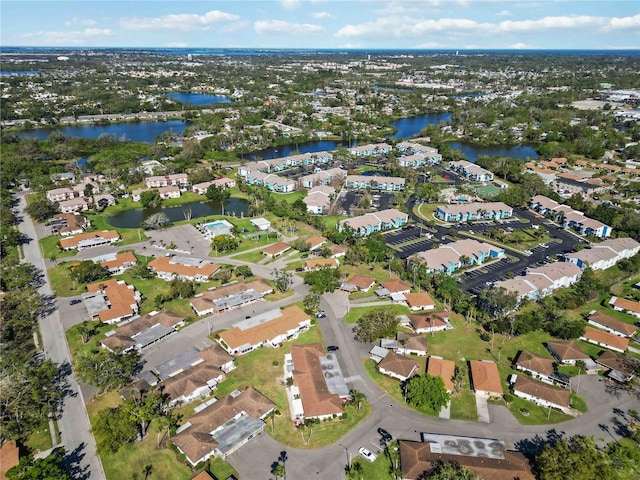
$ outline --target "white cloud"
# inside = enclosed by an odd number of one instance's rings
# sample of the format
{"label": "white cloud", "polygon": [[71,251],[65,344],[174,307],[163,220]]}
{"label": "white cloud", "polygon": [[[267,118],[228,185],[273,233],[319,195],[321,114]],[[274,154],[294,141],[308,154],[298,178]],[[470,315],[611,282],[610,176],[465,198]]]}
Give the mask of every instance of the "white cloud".
{"label": "white cloud", "polygon": [[55,46],[67,46],[86,45],[90,40],[94,45],[99,43],[102,38],[113,36],[114,34],[110,29],[90,28],[77,31],[43,31],[25,34],[24,37],[28,40],[30,45]]}
{"label": "white cloud", "polygon": [[506,10],[502,10],[495,15],[499,16],[503,16],[507,17],[512,15],[510,11],[505,9]]}
{"label": "white cloud", "polygon": [[90,19],[82,19],[75,17],[70,20],[66,22],[65,21],[65,26],[77,26],[90,27],[95,25],[97,21]]}
{"label": "white cloud", "polygon": [[217,10],[212,10],[202,15],[194,14],[172,14],[160,17],[135,17],[121,18],[120,25],[125,28],[133,30],[170,30],[184,32],[196,30],[208,30],[212,24],[222,24],[226,23],[230,26],[239,22],[241,18],[237,15],[231,14]]}
{"label": "white cloud", "polygon": [[254,22],[254,28],[257,34],[285,34],[300,35],[317,34],[324,31],[324,27],[318,25],[294,23],[278,20],[263,20]]}
{"label": "white cloud", "polygon": [[298,9],[301,5],[301,1],[299,0],[281,0],[280,2],[282,7],[285,9],[289,10],[293,10]]}
{"label": "white cloud", "polygon": [[310,16],[317,19],[330,19],[335,18],[332,14],[322,11],[324,12],[314,12],[310,13]]}
{"label": "white cloud", "polygon": [[341,28],[336,34],[337,37],[371,37],[390,36],[398,38],[422,36],[427,35],[433,32],[462,33],[484,30],[492,26],[486,23],[480,23],[468,19],[446,18],[435,20],[424,20],[418,21],[408,17],[387,17],[385,18],[379,18],[373,22],[369,22],[358,25],[347,25]]}
{"label": "white cloud", "polygon": [[506,48],[511,49],[523,50],[528,49],[534,49],[539,48],[533,45],[529,45],[521,42],[518,42],[513,44],[506,47]]}
{"label": "white cloud", "polygon": [[630,17],[621,17],[623,18],[614,17],[610,19],[608,27],[611,29],[633,29],[640,30],[640,14]]}
{"label": "white cloud", "polygon": [[423,0],[419,1],[411,0],[401,0],[399,1],[393,1],[389,2],[382,8],[374,10],[375,13],[382,16],[389,15],[408,15],[430,13],[434,13],[438,11],[442,5],[442,0]]}

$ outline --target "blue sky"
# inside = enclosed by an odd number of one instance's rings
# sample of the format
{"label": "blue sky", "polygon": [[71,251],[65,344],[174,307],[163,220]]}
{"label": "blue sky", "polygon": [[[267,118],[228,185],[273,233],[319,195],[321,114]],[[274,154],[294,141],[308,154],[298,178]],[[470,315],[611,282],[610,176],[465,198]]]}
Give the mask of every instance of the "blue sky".
{"label": "blue sky", "polygon": [[281,48],[444,49],[640,49],[640,1],[531,0],[416,0],[394,1],[370,0],[243,0],[211,1],[49,0],[41,1],[19,0],[2,0],[0,7],[0,43],[5,46],[142,47]]}

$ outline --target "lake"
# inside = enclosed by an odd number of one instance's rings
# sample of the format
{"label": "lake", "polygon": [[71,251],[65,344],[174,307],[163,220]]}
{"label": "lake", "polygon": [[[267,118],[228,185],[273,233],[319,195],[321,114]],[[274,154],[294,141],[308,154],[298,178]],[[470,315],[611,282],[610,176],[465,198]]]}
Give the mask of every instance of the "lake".
{"label": "lake", "polygon": [[[139,228],[142,222],[147,218],[153,214],[163,212],[167,215],[172,222],[176,222],[185,220],[184,212],[191,208],[191,219],[222,214],[220,202],[214,201],[207,202],[192,202],[177,206],[152,208],[141,208],[122,211],[111,214],[108,219],[108,223],[112,226],[118,228]],[[234,213],[238,217],[242,215],[247,216],[250,204],[247,200],[234,198],[230,198],[225,203],[225,214],[230,214]]]}
{"label": "lake", "polygon": [[153,143],[155,138],[162,135],[166,131],[174,131],[178,137],[182,136],[184,130],[192,124],[183,120],[170,120],[166,121],[148,121],[117,123],[101,125],[92,124],[86,125],[74,125],[48,128],[36,129],[29,131],[20,131],[21,137],[35,136],[41,140],[46,140],[49,135],[52,131],[58,131],[70,137],[90,138],[94,139],[103,134],[115,135],[116,137],[131,141],[135,141]]}
{"label": "lake", "polygon": [[208,94],[204,93],[186,92],[174,92],[167,94],[167,98],[173,99],[183,104],[189,104],[203,106],[217,104],[228,104],[233,102],[228,97],[221,95]]}
{"label": "lake", "polygon": [[451,114],[447,112],[440,113],[434,113],[402,118],[391,122],[391,126],[398,130],[389,138],[398,139],[408,139],[417,135],[424,128],[429,125],[435,124],[436,125],[441,122],[449,122],[451,119]]}
{"label": "lake", "polygon": [[490,157],[496,156],[505,157],[519,158],[524,161],[528,157],[532,159],[537,159],[538,155],[532,147],[524,144],[519,144],[511,146],[484,146],[458,142],[447,142],[452,148],[461,150],[467,159],[469,161],[475,163],[478,157],[482,155],[486,155]]}

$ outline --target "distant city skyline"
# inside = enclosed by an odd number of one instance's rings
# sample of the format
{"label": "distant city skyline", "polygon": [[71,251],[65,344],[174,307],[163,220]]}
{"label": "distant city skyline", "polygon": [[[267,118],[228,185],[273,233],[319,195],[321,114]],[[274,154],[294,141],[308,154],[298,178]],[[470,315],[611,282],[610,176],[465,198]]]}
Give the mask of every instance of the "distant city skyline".
{"label": "distant city skyline", "polygon": [[0,43],[4,46],[93,47],[274,48],[442,50],[487,49],[640,49],[640,2],[636,0],[588,1],[541,0],[511,1],[485,0],[421,0],[399,1],[364,0],[283,0],[187,1],[63,0],[57,1],[3,0],[0,9]]}

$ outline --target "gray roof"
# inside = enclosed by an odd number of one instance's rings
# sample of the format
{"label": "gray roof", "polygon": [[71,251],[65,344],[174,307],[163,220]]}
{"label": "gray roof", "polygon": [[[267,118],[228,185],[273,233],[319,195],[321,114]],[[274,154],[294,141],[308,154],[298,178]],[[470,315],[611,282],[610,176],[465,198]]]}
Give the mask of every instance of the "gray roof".
{"label": "gray roof", "polygon": [[155,371],[156,371],[161,380],[165,380],[180,371],[188,369],[195,363],[202,361],[202,359],[195,350],[191,349],[155,367]]}
{"label": "gray roof", "polygon": [[337,359],[335,355],[331,353],[327,353],[327,355],[319,357],[320,366],[324,373],[325,382],[330,393],[345,397],[349,395],[349,389],[346,384],[344,377]]}
{"label": "gray roof", "polygon": [[245,291],[238,294],[232,295],[215,300],[214,302],[216,306],[217,310],[221,310],[230,309],[244,304],[253,301],[258,300],[263,298],[263,294],[259,293],[252,289]]}
{"label": "gray roof", "polygon": [[84,303],[89,313],[90,317],[94,317],[98,316],[100,312],[109,309],[109,305],[106,298],[102,292],[99,291],[97,292],[88,293],[83,296]]}
{"label": "gray roof", "polygon": [[149,345],[174,332],[176,332],[174,328],[165,326],[160,324],[156,324],[151,327],[147,329],[132,337],[131,338],[136,341],[138,348],[143,348]]}
{"label": "gray roof", "polygon": [[261,432],[265,424],[262,420],[253,418],[249,415],[242,415],[237,418],[233,418],[224,423],[219,431],[213,434],[213,438],[218,442],[219,446],[216,448],[225,455],[229,452],[236,448],[240,443],[246,439],[256,435]]}

